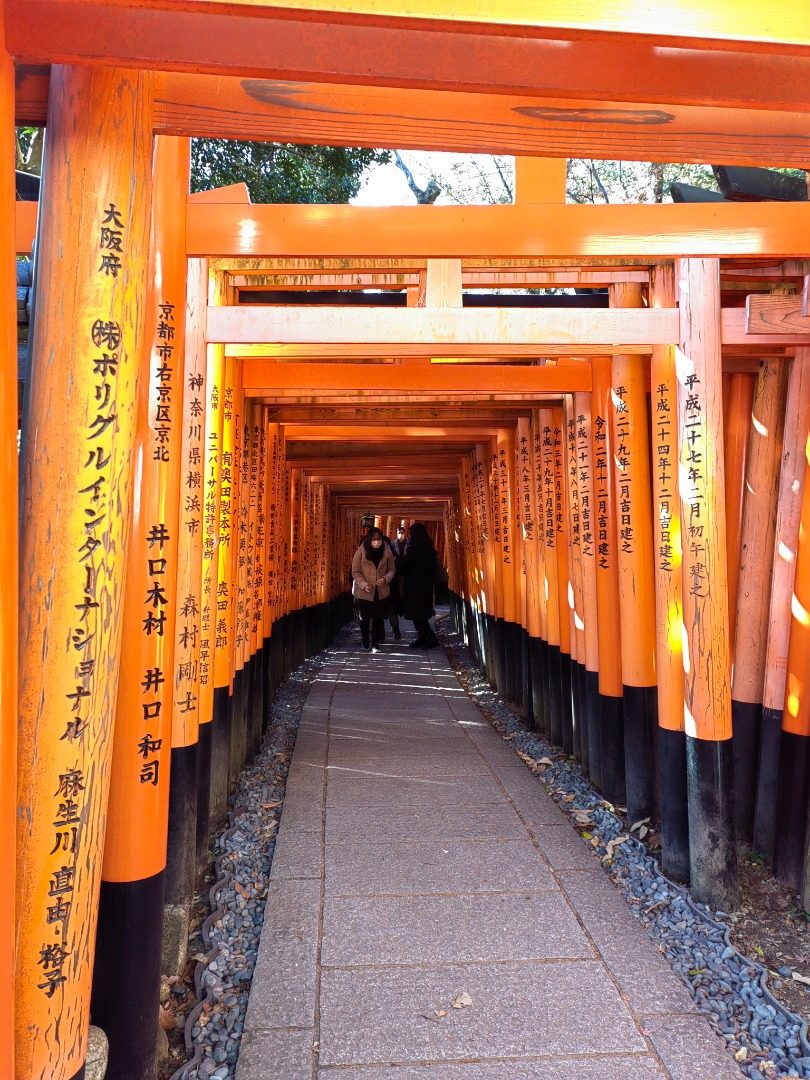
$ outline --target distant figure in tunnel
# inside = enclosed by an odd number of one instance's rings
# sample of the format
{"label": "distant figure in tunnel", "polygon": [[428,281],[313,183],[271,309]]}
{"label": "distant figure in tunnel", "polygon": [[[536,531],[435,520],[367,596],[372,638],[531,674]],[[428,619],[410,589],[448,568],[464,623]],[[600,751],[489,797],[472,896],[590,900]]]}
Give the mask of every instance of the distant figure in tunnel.
{"label": "distant figure in tunnel", "polygon": [[400,576],[403,614],[408,619],[412,621],[417,632],[417,639],[409,645],[413,648],[432,648],[439,643],[428,620],[435,615],[433,603],[433,593],[436,574],[437,554],[424,523],[416,522],[411,525],[409,538],[403,555],[396,561],[397,572]]}
{"label": "distant figure in tunnel", "polygon": [[360,621],[363,650],[368,651],[381,645],[385,638],[384,622],[390,605],[390,584],[395,574],[394,560],[390,548],[385,544],[382,532],[377,527],[371,527],[356,551],[352,563],[353,595],[356,600]]}

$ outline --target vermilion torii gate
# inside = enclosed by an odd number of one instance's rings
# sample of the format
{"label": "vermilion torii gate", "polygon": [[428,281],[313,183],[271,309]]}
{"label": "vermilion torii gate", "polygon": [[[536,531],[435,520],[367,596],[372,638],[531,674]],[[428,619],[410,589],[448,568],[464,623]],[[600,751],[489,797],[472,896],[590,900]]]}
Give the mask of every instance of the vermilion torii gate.
{"label": "vermilion torii gate", "polygon": [[[0,1074],[66,1080],[83,1076],[90,1011],[111,1037],[111,1076],[153,1076],[163,922],[179,939],[211,821],[223,818],[230,783],[261,738],[263,703],[280,677],[344,617],[345,572],[364,514],[431,521],[449,570],[455,615],[491,681],[557,743],[578,756],[600,790],[636,818],[661,813],[665,866],[716,905],[733,901],[735,831],[758,842],[782,879],[804,888],[810,617],[810,484],[804,483],[810,415],[810,203],[583,207],[564,205],[564,159],[573,156],[805,167],[810,159],[810,34],[791,0],[706,11],[682,2],[625,20],[601,4],[500,5],[339,2],[296,4],[102,0],[5,0],[0,99],[9,149],[13,122],[48,124],[39,224],[32,371],[22,426],[19,577],[10,570],[2,598],[2,792],[18,835],[2,842],[16,881],[16,910],[0,927]],[[515,206],[390,208],[250,206],[239,188],[187,199],[189,135],[519,154]],[[468,308],[465,289],[607,287],[610,307]],[[2,174],[6,372],[14,367],[12,250],[31,251],[36,214],[14,200],[10,159]],[[258,291],[398,290],[407,303],[387,309],[248,302]],[[9,374],[1,398],[4,502],[17,508],[16,389]],[[775,816],[800,823],[774,837]]]}

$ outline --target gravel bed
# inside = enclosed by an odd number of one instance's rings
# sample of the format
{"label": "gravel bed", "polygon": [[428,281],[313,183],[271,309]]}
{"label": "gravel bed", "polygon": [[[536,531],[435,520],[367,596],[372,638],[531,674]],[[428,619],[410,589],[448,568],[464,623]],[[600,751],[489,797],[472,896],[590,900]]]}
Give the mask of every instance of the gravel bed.
{"label": "gravel bed", "polygon": [[715,911],[693,901],[687,890],[665,878],[654,858],[583,775],[577,764],[528,728],[483,679],[471,655],[453,629],[450,617],[436,619],[437,631],[443,644],[451,648],[457,676],[478,707],[523,760],[576,826],[587,831],[587,839],[601,857],[603,865],[654,942],[689,989],[698,1007],[729,1047],[743,1074],[751,1080],[770,1080],[777,1077],[810,1078],[810,1046],[804,1021],[784,1008],[768,991],[766,969],[738,952],[729,941],[728,913]]}
{"label": "gravel bed", "polygon": [[271,706],[270,720],[259,755],[243,770],[238,787],[231,797],[228,826],[213,842],[216,881],[209,892],[212,912],[201,928],[206,955],[198,958],[195,981],[199,1001],[186,1020],[185,1041],[190,1060],[174,1072],[170,1080],[230,1080],[234,1077],[263,920],[269,878],[285,786],[301,714],[311,684],[325,662],[339,650],[345,631],[341,631],[331,648],[305,661],[277,690]]}

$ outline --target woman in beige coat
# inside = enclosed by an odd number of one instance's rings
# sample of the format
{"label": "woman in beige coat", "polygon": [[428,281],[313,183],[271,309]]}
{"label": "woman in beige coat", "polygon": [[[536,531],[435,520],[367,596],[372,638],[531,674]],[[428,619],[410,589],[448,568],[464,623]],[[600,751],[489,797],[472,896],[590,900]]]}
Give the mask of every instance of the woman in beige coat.
{"label": "woman in beige coat", "polygon": [[381,645],[385,637],[384,621],[387,616],[390,603],[390,584],[395,574],[395,567],[392,554],[379,529],[371,528],[355,553],[352,563],[353,595],[357,603],[360,620],[363,649],[368,652]]}

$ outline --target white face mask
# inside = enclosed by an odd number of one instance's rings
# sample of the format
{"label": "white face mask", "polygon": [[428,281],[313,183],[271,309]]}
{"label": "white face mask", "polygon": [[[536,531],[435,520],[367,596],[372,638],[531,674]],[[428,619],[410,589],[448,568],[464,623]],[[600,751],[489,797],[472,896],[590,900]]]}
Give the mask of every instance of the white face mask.
{"label": "white face mask", "polygon": [[372,540],[371,543],[372,548],[379,549],[382,545],[382,541],[380,540]]}

